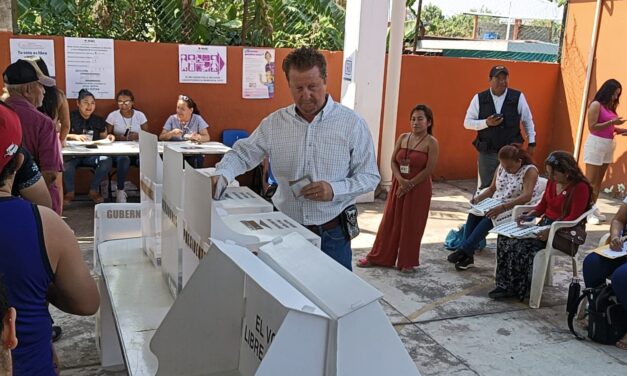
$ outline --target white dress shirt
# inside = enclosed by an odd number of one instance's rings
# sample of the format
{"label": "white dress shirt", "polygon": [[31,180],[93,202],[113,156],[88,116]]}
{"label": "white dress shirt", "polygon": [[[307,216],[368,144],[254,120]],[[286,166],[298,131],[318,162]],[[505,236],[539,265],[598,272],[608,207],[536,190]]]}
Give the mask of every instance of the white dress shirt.
{"label": "white dress shirt", "polygon": [[[527,136],[528,143],[535,143],[535,127],[530,109],[523,93],[521,92],[518,104],[518,112],[521,116],[521,120]],[[475,93],[467,110],[464,126],[467,129],[479,131],[488,127],[485,119],[478,119],[479,115],[479,103],[478,94]],[[490,93],[492,97],[494,104],[497,113],[501,113],[502,106],[508,91],[507,88],[501,96],[494,95],[490,88]]]}
{"label": "white dress shirt", "polygon": [[[310,123],[297,114],[295,104],[276,111],[264,119],[250,137],[238,140],[233,147],[216,166],[216,173],[225,176],[229,182],[237,176],[255,167],[268,155],[273,174],[278,183],[278,188],[273,198],[273,202],[278,209],[301,224],[308,225],[321,225],[338,216],[348,205],[352,204],[357,196],[374,190],[379,182],[380,178],[376,162],[373,141],[366,122],[352,110],[333,101],[330,95],[327,95],[327,102],[323,108]],[[308,200],[302,196],[298,197],[290,190],[289,182],[298,180],[306,176],[313,182],[326,181],[331,185],[333,192],[333,200],[324,202]]]}

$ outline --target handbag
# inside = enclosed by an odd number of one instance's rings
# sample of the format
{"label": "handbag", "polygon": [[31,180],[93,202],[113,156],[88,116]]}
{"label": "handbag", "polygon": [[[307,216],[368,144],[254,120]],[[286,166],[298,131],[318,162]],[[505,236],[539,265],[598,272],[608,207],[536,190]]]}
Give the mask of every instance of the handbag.
{"label": "handbag", "polygon": [[[571,227],[561,228],[555,232],[553,240],[552,247],[572,257],[576,255],[580,245],[584,244],[587,236],[585,228],[585,218],[583,221]],[[562,220],[567,214],[572,200],[572,191],[569,193],[563,208],[562,216],[558,220],[558,221]]]}

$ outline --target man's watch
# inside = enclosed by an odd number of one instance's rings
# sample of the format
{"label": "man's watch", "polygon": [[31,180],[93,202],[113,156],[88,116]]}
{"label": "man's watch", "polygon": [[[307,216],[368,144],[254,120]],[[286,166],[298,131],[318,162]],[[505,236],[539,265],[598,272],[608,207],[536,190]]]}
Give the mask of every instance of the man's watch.
{"label": "man's watch", "polygon": [[535,147],[536,145],[536,143],[534,142],[532,143],[528,143],[528,146],[531,147]]}

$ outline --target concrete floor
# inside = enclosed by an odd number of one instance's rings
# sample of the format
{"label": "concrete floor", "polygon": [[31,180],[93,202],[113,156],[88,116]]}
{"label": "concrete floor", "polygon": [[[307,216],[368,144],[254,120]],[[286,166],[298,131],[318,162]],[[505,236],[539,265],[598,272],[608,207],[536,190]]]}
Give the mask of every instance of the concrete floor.
{"label": "concrete floor", "polygon": [[[406,275],[392,269],[373,268],[365,269],[356,268],[355,272],[384,293],[383,307],[422,375],[534,375],[550,372],[552,376],[563,375],[625,375],[627,371],[627,351],[586,341],[578,341],[569,333],[566,323],[565,301],[571,276],[570,261],[566,258],[558,258],[554,275],[554,286],[545,288],[541,308],[534,310],[517,300],[493,301],[487,297],[487,292],[494,287],[495,239],[488,238],[488,247],[475,256],[475,268],[459,273],[445,260],[449,252],[441,246],[447,232],[465,221],[467,204],[474,186],[474,181],[451,181],[435,183],[429,221],[422,242],[420,261],[421,265],[414,274]],[[93,333],[94,318],[81,318],[53,310],[54,320],[63,327],[64,335],[56,345],[64,375],[121,375],[125,372],[108,372],[99,368]],[[374,241],[385,203],[380,199],[372,203],[359,205],[361,234],[353,243],[355,261],[366,254]],[[78,202],[64,212],[68,222],[75,231],[87,262],[91,265],[93,233],[93,206],[86,202]],[[589,249],[594,248],[600,238],[609,228],[608,223],[597,226],[588,226],[588,240],[577,257],[579,265]],[[603,197],[598,204],[610,220],[619,207],[620,200]]]}

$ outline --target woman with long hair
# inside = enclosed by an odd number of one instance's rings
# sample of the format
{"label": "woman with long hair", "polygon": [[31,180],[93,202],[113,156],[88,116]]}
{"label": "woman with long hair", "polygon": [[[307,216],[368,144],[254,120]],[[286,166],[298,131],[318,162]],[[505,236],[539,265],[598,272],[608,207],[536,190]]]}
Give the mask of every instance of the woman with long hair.
{"label": "woman with long hair", "polygon": [[[626,133],[627,129],[615,127],[623,124],[624,120],[616,112],[622,90],[621,84],[615,78],[605,81],[594,97],[588,108],[588,128],[590,132],[584,145],[584,161],[586,166],[585,173],[592,187],[592,202],[595,203],[600,192],[601,184],[609,165],[613,162],[613,156],[616,144],[614,138],[615,134]],[[588,223],[595,224],[605,220],[604,216],[597,207],[593,214],[589,216]]]}
{"label": "woman with long hair", "polygon": [[396,142],[391,163],[394,178],[392,185],[373,247],[366,257],[359,260],[356,265],[360,267],[380,266],[385,267],[395,267],[404,273],[412,273],[419,264],[420,243],[427,223],[432,193],[431,175],[436,166],[439,153],[439,145],[432,132],[434,122],[432,110],[428,106],[421,104],[413,108],[410,114],[410,120],[411,132],[402,134]]}
{"label": "woman with long hair", "polygon": [[[545,161],[545,166],[549,179],[542,199],[535,208],[516,219],[518,222],[527,221],[531,218],[542,217],[537,226],[546,226],[557,220],[569,221],[577,218],[587,211],[591,204],[591,194],[592,190],[589,183],[572,155],[564,151],[553,151]],[[538,234],[537,238],[527,239],[510,238],[499,235],[497,242],[497,253],[496,288],[488,293],[491,299],[499,299],[509,297],[517,297],[522,301],[527,297],[531,284],[533,261],[536,253],[546,247],[549,228]]]}

